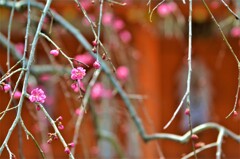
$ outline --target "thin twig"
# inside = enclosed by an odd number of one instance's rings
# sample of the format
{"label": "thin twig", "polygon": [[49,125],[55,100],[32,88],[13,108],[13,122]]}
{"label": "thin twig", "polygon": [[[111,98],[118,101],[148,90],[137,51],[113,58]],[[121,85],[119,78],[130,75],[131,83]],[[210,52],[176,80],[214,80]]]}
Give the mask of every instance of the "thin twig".
{"label": "thin twig", "polygon": [[24,131],[25,131],[27,138],[28,139],[30,138],[27,136],[30,136],[34,142],[38,149],[43,159],[45,159],[46,158],[44,152],[43,151],[34,137],[31,133],[26,127],[22,119],[20,120],[21,126],[22,126]]}
{"label": "thin twig", "polygon": [[236,109],[238,98],[238,94],[240,87],[240,62],[237,56],[232,48],[225,35],[223,31],[215,18],[213,14],[209,8],[206,2],[204,1],[206,0],[202,0],[203,3],[205,7],[209,13],[212,19],[217,26],[222,36],[224,41],[228,47],[233,56],[237,63],[238,67],[238,83],[235,99],[235,103],[231,112],[225,117],[227,118],[232,115],[232,114]]}
{"label": "thin twig", "polygon": [[[15,9],[16,0],[14,0],[13,3],[13,5],[11,10],[9,22],[8,27],[8,35],[7,42],[9,43],[10,42],[11,34],[11,30],[13,18]],[[10,65],[10,48],[8,45],[7,50],[7,63],[6,63],[8,70],[9,70],[11,66]]]}
{"label": "thin twig", "polygon": [[[205,145],[202,147],[198,149],[196,149],[196,152],[197,154],[207,149],[209,149],[213,147],[216,147],[217,145],[217,143],[215,142],[210,144]],[[182,159],[187,159],[193,156],[194,156],[194,152],[192,152],[188,154],[181,158]]]}
{"label": "thin twig", "polygon": [[[99,16],[98,26],[97,39],[96,43],[97,41],[97,55],[99,55],[99,44],[101,33],[102,18],[103,12],[103,6],[104,0],[100,0],[99,3],[100,3]],[[100,56],[97,56],[97,60],[98,62],[98,57]]]}
{"label": "thin twig", "polygon": [[[73,143],[76,145],[77,145],[79,133],[79,131],[81,124],[84,114],[85,110],[86,112],[86,107],[90,96],[91,90],[94,84],[95,84],[98,77],[100,75],[101,69],[99,69],[95,71],[91,80],[89,83],[84,96],[81,104],[79,108],[83,113],[78,116],[77,119],[76,124],[75,122],[75,127],[73,139]],[[73,155],[75,152],[75,147],[73,147],[71,151],[72,151]]]}
{"label": "thin twig", "polygon": [[239,16],[235,13],[233,11],[228,5],[229,4],[225,4],[227,3],[223,0],[221,0],[221,1],[229,11],[230,12],[234,15],[232,16],[236,16],[235,17],[238,21],[240,19]]}
{"label": "thin twig", "polygon": [[190,92],[186,91],[182,99],[181,100],[181,101],[174,113],[169,121],[164,127],[164,129],[167,129],[172,122],[175,118],[180,110],[185,100],[188,95],[188,93]]}
{"label": "thin twig", "polygon": [[152,22],[152,15],[155,10],[163,3],[167,0],[163,0],[157,4],[152,10],[150,13],[149,18],[150,18],[150,22]]}
{"label": "thin twig", "polygon": [[[55,132],[58,136],[58,137],[62,143],[64,147],[65,148],[69,147],[68,146],[61,134],[57,127],[55,122],[51,117],[47,111],[45,110],[44,106],[40,103],[35,103],[40,106],[40,108],[48,120],[52,126]],[[72,153],[70,151],[69,156],[70,158],[73,159],[74,159],[74,157]],[[29,96],[29,94],[26,95]]]}
{"label": "thin twig", "polygon": [[[150,135],[146,134],[144,127],[133,106],[127,95],[123,90],[117,80],[113,77],[109,68],[105,63],[103,60],[99,59],[100,62],[103,70],[112,83],[114,87],[118,90],[119,94],[122,98],[128,110],[133,121],[137,127],[139,133],[142,139],[146,142],[153,140],[161,139],[165,139],[175,141],[182,143],[187,143],[185,142],[189,141],[190,136],[190,132],[188,132],[182,136],[177,135],[173,134],[163,133],[158,133]],[[87,50],[96,58],[96,56],[91,50],[92,47],[83,36],[79,31],[79,30],[74,27],[63,18],[59,15],[57,13],[53,12],[56,21],[77,38],[77,39],[84,47]],[[206,123],[196,127],[191,131],[195,134],[208,129],[217,129],[219,132],[220,128],[221,128],[225,130],[224,134],[229,136],[238,142],[240,142],[240,136],[236,134],[224,127],[218,124],[214,123]],[[30,3],[34,7],[42,9],[43,5],[39,3],[35,2]],[[15,7],[19,9],[26,5],[26,3],[22,1],[19,1],[18,5]],[[10,7],[13,4],[9,2],[3,5],[0,0],[0,6]]]}
{"label": "thin twig", "polygon": [[[49,10],[50,5],[52,0],[47,0],[47,2],[42,13],[37,29],[36,33],[33,40],[31,49],[30,53],[29,60],[26,67],[27,70],[25,75],[22,90],[22,94],[19,101],[18,106],[17,114],[10,128],[9,129],[7,134],[0,148],[0,155],[1,155],[3,150],[7,144],[10,137],[12,133],[15,128],[21,117],[22,107],[24,99],[24,95],[26,92],[26,91],[28,84],[28,80],[30,73],[30,68],[32,64],[34,59],[36,46],[38,41],[39,34],[38,34],[41,30],[43,22],[48,10]],[[31,10],[29,9],[30,5],[30,1],[29,1],[25,4],[28,4],[28,10]],[[28,34],[28,32],[26,32],[26,37]],[[0,3],[2,2],[1,0]],[[29,23],[30,25],[30,22]]]}
{"label": "thin twig", "polygon": [[[191,103],[190,96],[191,84],[192,68],[192,7],[193,3],[192,5],[192,0],[189,0],[189,20],[188,18],[189,23],[188,28],[189,26],[188,31],[189,29],[188,34],[188,71],[187,86],[187,90],[188,94],[186,98],[186,101],[187,107],[190,111],[191,113]],[[188,117],[190,132],[191,137],[193,134],[192,128],[193,130],[191,119],[191,114],[190,112]],[[191,144],[192,142],[192,147],[195,159],[197,159],[197,155],[195,151],[194,141],[192,139]]]}

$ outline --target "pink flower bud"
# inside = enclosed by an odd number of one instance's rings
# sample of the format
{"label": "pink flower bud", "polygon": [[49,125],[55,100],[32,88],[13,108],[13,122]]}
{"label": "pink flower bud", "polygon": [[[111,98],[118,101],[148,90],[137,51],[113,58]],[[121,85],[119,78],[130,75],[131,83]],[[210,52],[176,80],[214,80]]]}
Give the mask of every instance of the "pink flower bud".
{"label": "pink flower bud", "polygon": [[54,56],[58,56],[59,54],[59,50],[55,49],[56,50],[52,50],[51,49],[50,54]]}
{"label": "pink flower bud", "polygon": [[65,153],[70,154],[70,151],[68,147],[66,147],[64,151]]}
{"label": "pink flower bud", "polygon": [[53,143],[52,142],[52,138],[51,138],[46,142],[49,144]]}
{"label": "pink flower bud", "polygon": [[93,64],[93,66],[95,69],[99,69],[101,66],[99,62],[97,61],[96,60]]}
{"label": "pink flower bud", "polygon": [[61,124],[59,124],[58,127],[59,130],[63,130],[64,128],[65,127]]}
{"label": "pink flower bud", "polygon": [[186,108],[185,113],[185,115],[190,115],[190,109],[188,108]]}
{"label": "pink flower bud", "polygon": [[62,115],[61,117],[60,115],[57,119],[57,121],[62,121],[63,119]]}
{"label": "pink flower bud", "polygon": [[13,96],[15,100],[16,99],[19,99],[21,97],[22,93],[20,91],[16,91]]}
{"label": "pink flower bud", "polygon": [[54,135],[53,139],[56,140],[58,140],[58,136],[56,135]]}
{"label": "pink flower bud", "polygon": [[234,116],[237,116],[238,114],[237,110],[236,112],[235,110],[233,113]]}
{"label": "pink flower bud", "polygon": [[36,108],[37,111],[40,111],[41,109],[39,105],[37,105]]}
{"label": "pink flower bud", "polygon": [[116,72],[116,76],[119,80],[124,81],[126,81],[129,75],[129,69],[125,66],[121,66],[117,68]]}
{"label": "pink flower bud", "polygon": [[[79,80],[77,81],[78,83],[75,82],[71,84],[71,88],[72,88],[74,92],[79,92],[79,86],[80,88],[84,93],[86,89],[85,90],[84,83],[81,81]],[[78,84],[79,84],[79,85],[78,86]]]}
{"label": "pink flower bud", "polygon": [[71,148],[75,146],[76,145],[72,142],[67,145]]}
{"label": "pink flower bud", "polygon": [[97,41],[95,39],[93,42],[92,40],[92,44],[93,46],[97,46]]}
{"label": "pink flower bud", "polygon": [[12,87],[8,84],[6,84],[3,86],[3,90],[6,92],[8,92],[11,88]]}
{"label": "pink flower bud", "polygon": [[196,134],[192,134],[191,138],[193,139],[191,140],[198,140],[199,138]]}

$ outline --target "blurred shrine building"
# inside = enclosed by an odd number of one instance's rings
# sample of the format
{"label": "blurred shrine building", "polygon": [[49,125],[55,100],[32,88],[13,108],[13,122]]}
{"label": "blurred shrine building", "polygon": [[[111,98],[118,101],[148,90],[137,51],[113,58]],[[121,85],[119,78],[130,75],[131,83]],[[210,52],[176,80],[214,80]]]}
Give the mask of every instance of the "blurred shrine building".
{"label": "blurred shrine building", "polygon": [[[106,62],[112,68],[112,63],[116,68],[123,65],[129,67],[130,75],[128,80],[120,84],[128,94],[148,134],[159,133],[172,133],[181,136],[189,130],[188,121],[184,112],[186,104],[185,102],[182,109],[167,129],[162,129],[171,118],[185,93],[188,69],[187,64],[188,42],[188,4],[184,5],[181,0],[177,0],[177,3],[168,2],[159,7],[152,15],[150,23],[147,2],[141,2],[129,1],[129,5],[123,6],[105,4],[104,9],[101,40],[109,52],[111,60]],[[235,133],[240,135],[240,116],[225,118],[231,111],[234,105],[238,81],[238,68],[237,63],[208,12],[200,0],[193,3],[192,68],[193,66],[191,92],[192,121],[193,127],[208,122],[215,122],[222,125]],[[113,99],[107,97],[99,100],[90,99],[88,109],[85,115],[80,128],[78,143],[75,152],[76,158],[127,158],[131,159],[150,158],[159,158],[163,155],[167,159],[178,159],[192,151],[191,141],[184,144],[168,140],[156,140],[145,143],[141,138],[120,96],[117,93]],[[60,131],[67,142],[72,142],[75,123],[77,117],[75,111],[78,106],[79,100],[76,95],[69,100],[68,96],[75,93],[71,90],[71,84],[65,74],[62,78],[55,75],[50,76],[46,75],[35,75],[29,79],[30,83],[37,84],[46,88],[48,95],[53,97],[46,103],[46,108],[53,119],[62,116],[65,129]],[[60,141],[55,141],[47,145],[48,133],[54,131],[51,126],[41,112],[36,112],[35,107],[26,99],[22,112],[22,116],[27,128],[31,131],[48,157],[49,158],[63,159],[68,157]],[[216,19],[220,24],[238,58],[240,51],[240,33],[234,32],[234,28],[239,30],[239,23],[224,5],[220,1],[213,0],[207,2]],[[72,35],[53,20],[51,27],[51,18],[49,15],[43,27],[43,32],[49,35],[70,58],[85,54],[86,51]],[[68,1],[53,1],[51,8],[80,30],[90,43],[95,39],[89,24],[74,1]],[[42,158],[32,139],[27,140],[25,132],[18,125],[10,139],[8,145],[12,152],[19,158],[19,150],[23,151],[26,159]],[[15,11],[11,34],[11,40],[17,49],[23,47],[27,15],[26,11]],[[240,158],[240,143],[226,136],[222,145],[222,158],[231,159]],[[36,51],[35,64],[49,64],[51,57],[47,55],[50,49],[55,49],[52,45],[41,37]],[[2,144],[16,114],[16,110],[10,110],[0,122],[0,145]],[[11,9],[0,6],[0,32],[7,37],[8,23]],[[200,142],[207,144],[217,141],[218,130],[210,129],[198,134]],[[84,1],[83,5],[92,20],[97,22],[99,3],[92,4]],[[2,72],[6,72],[7,48],[0,43],[0,68]],[[216,146],[203,151],[197,155],[199,159],[210,159],[216,157]],[[0,91],[0,112],[4,111],[9,100],[9,94]],[[117,143],[113,144],[111,139],[102,137],[96,129],[96,124],[98,128],[116,135]],[[39,17],[32,17],[30,40],[32,40]],[[99,77],[106,88],[113,88],[107,77],[103,75]],[[65,58],[56,57],[56,61],[61,64],[68,65]],[[234,0],[226,1],[230,8],[236,8]],[[41,12],[37,9],[31,8],[34,15],[40,16]],[[0,158],[9,158],[6,148]],[[91,108],[97,115],[97,119],[93,117]],[[156,1],[151,3],[152,8],[157,5]],[[12,59],[10,64],[15,65],[16,61]],[[13,76],[12,81],[16,80],[18,76]],[[87,70],[94,72],[91,67]],[[239,105],[236,111],[240,111]],[[90,80],[90,75],[86,80]],[[22,136],[21,141],[18,136]]]}

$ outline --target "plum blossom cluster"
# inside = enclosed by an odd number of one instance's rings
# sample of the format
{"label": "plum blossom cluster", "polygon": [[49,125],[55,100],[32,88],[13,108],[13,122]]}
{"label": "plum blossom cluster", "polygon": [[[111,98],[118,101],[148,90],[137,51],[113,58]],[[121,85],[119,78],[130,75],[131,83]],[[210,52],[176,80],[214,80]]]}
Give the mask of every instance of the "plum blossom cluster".
{"label": "plum blossom cluster", "polygon": [[130,32],[126,29],[125,28],[125,22],[121,19],[117,17],[116,17],[111,13],[104,13],[103,16],[102,22],[104,26],[110,27],[114,29],[119,35],[120,40],[124,43],[128,43],[132,40],[132,36]]}
{"label": "plum blossom cluster", "polygon": [[84,77],[86,74],[86,70],[82,67],[76,67],[78,68],[73,68],[71,72],[71,79],[74,80],[75,80],[74,83],[71,84],[71,88],[72,88],[74,92],[79,92],[81,89],[81,91],[85,91],[85,88],[83,82],[81,81]]}
{"label": "plum blossom cluster", "polygon": [[29,96],[29,100],[32,102],[37,102],[44,103],[46,98],[46,96],[44,92],[41,88],[36,88],[31,91],[31,95]]}
{"label": "plum blossom cluster", "polygon": [[82,80],[85,75],[86,75],[86,70],[82,67],[76,67],[78,68],[73,68],[71,72],[71,79],[74,80]]}

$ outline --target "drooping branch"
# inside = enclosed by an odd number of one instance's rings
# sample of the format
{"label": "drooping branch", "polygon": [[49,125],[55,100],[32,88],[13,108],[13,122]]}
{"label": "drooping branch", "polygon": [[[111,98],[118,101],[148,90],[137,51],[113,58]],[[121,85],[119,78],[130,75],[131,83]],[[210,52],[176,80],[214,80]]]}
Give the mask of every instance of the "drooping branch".
{"label": "drooping branch", "polygon": [[[139,131],[140,135],[145,142],[153,140],[160,140],[162,139],[167,140],[176,141],[180,143],[184,143],[188,142],[192,133],[196,134],[209,129],[215,129],[220,132],[224,134],[229,136],[238,142],[240,142],[240,136],[236,134],[224,127],[215,123],[208,123],[200,125],[183,135],[182,136],[173,134],[165,133],[158,133],[150,135],[147,134],[144,127],[133,106],[128,96],[123,89],[112,73],[111,70],[101,58],[99,58],[99,62],[101,63],[102,69],[113,85],[116,89],[123,100],[128,110],[133,121],[137,127],[138,131]],[[87,50],[97,59],[97,55],[92,52],[92,47],[78,29],[73,26],[62,17],[58,14],[52,10],[52,14],[56,22],[60,24],[74,36],[84,47]],[[29,72],[33,67],[31,67],[32,62],[34,55],[34,49],[33,49],[36,44],[38,38],[36,33],[33,42],[29,60],[27,64],[27,72],[25,76],[24,82],[23,93],[26,93],[26,85]],[[39,23],[38,30],[40,34],[39,26],[41,30],[41,26],[40,22],[46,13],[47,4],[45,7],[40,3],[36,2],[32,2],[30,6],[41,9],[45,9]],[[25,8],[23,7],[28,4],[24,1],[18,1],[15,6],[16,10],[20,10]],[[23,100],[23,96],[22,96],[18,105],[18,114],[14,122],[18,122],[21,111],[22,104]],[[5,2],[1,0],[0,2],[0,6],[11,7],[13,6],[12,2]],[[9,131],[11,133],[14,127],[14,123]],[[217,142],[219,143],[221,140],[221,134]],[[219,148],[217,152],[220,152],[221,146],[218,146]],[[0,155],[3,148],[1,147]],[[10,138],[9,134],[6,138]],[[5,144],[8,143],[4,141]],[[9,139],[4,139],[7,140]]]}
{"label": "drooping branch", "polygon": [[[8,131],[7,135],[4,140],[0,148],[0,155],[1,155],[3,150],[7,144],[10,137],[12,133],[19,121],[21,117],[22,107],[24,99],[25,98],[24,95],[26,92],[27,87],[28,83],[28,79],[30,74],[30,68],[33,62],[35,54],[35,51],[39,36],[39,34],[38,34],[41,30],[44,19],[50,7],[51,2],[52,2],[51,0],[47,0],[46,4],[44,7],[35,35],[31,46],[31,52],[30,50],[29,60],[26,66],[27,71],[26,71],[23,84],[22,90],[22,94],[19,101],[18,106],[17,114],[9,130]],[[30,1],[28,1],[27,0],[26,5],[28,5],[28,13],[30,13]],[[26,30],[26,37],[28,37],[28,30]],[[1,4],[5,2],[1,1]],[[28,24],[30,24],[30,21],[28,21]],[[30,16],[30,15],[31,14],[27,15]],[[27,45],[26,42],[25,45]],[[15,7],[15,4],[14,5]],[[26,53],[26,50],[25,51]]]}
{"label": "drooping branch", "polygon": [[[237,105],[238,97],[240,86],[240,62],[232,47],[228,41],[222,29],[221,28],[221,27],[217,21],[213,14],[209,8],[206,2],[204,1],[206,0],[202,0],[202,2],[210,15],[213,21],[216,25],[220,32],[222,36],[224,41],[229,49],[234,58],[237,63],[238,67],[238,82],[236,94],[235,98],[235,102],[232,110],[226,117],[227,118],[231,116],[236,110]],[[240,19],[238,19],[239,20],[240,22]]]}

